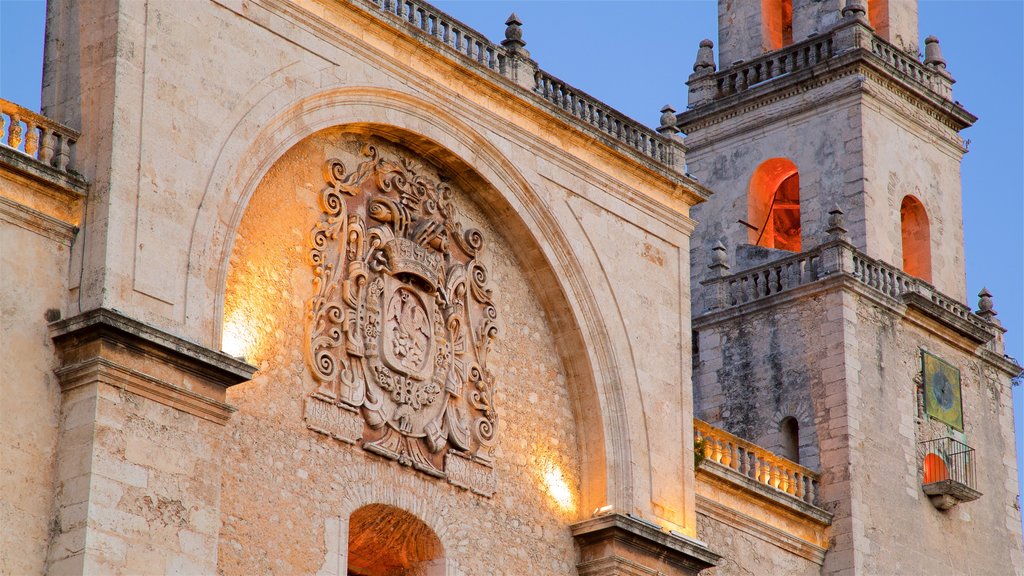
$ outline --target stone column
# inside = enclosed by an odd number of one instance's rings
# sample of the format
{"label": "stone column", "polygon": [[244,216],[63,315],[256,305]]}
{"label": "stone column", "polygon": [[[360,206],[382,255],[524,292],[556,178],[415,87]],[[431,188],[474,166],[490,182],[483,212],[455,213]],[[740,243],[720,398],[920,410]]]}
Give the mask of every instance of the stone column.
{"label": "stone column", "polygon": [[48,574],[176,573],[215,574],[217,566],[217,542],[220,523],[219,499],[224,426],[233,409],[224,402],[227,387],[250,379],[256,368],[228,356],[174,336],[110,310],[97,309],[51,325],[51,333],[60,357],[58,376],[62,392],[57,450],[56,515],[47,558]]}

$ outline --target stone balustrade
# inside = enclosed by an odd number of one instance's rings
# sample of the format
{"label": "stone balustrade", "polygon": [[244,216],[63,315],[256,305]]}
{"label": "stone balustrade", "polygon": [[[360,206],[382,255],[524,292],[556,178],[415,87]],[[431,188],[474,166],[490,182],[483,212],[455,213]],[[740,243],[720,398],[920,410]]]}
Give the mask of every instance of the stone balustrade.
{"label": "stone balustrade", "polygon": [[622,143],[643,157],[681,173],[681,155],[677,159],[671,140],[652,129],[632,119],[584,92],[539,69],[524,48],[519,21],[511,17],[507,23],[506,40],[499,45],[491,42],[481,33],[421,0],[361,0],[377,15],[386,15],[384,20],[395,25],[399,21],[406,26],[435,39],[477,65],[488,69],[531,91],[537,96],[585,124]]}
{"label": "stone balustrade", "polygon": [[535,74],[535,92],[547,100],[573,116],[618,140],[623,142],[643,155],[668,166],[673,165],[672,148],[666,144],[666,140],[653,130],[642,125],[591,96],[565,83],[540,69]]}
{"label": "stone balustrade", "polygon": [[980,330],[990,333],[992,324],[974,313],[969,306],[939,292],[928,282],[909,275],[892,265],[869,257],[844,241],[836,241],[823,244],[819,247],[730,275],[724,275],[703,281],[708,311],[724,310],[771,297],[838,274],[844,274],[886,297],[899,300],[910,294],[918,295],[944,311]]}
{"label": "stone balustrade", "polygon": [[729,433],[699,419],[694,418],[694,437],[698,445],[703,445],[705,459],[732,469],[749,478],[812,505],[817,503],[819,480],[819,475],[813,471],[787,459],[778,456],[763,448]]}
{"label": "stone balustrade", "polygon": [[931,63],[921,63],[915,56],[900,49],[874,34],[865,21],[857,19],[847,19],[825,34],[817,35],[748,61],[741,61],[731,64],[723,63],[722,70],[713,73],[713,62],[702,63],[689,81],[690,89],[689,107],[693,107],[741,93],[763,84],[844,56],[859,49],[878,65],[898,73],[899,78],[951,101],[953,80],[943,68]]}
{"label": "stone balustrade", "polygon": [[883,60],[887,66],[898,71],[911,80],[926,87],[946,100],[952,100],[952,81],[947,74],[939,73],[933,68],[917,60],[916,58],[879,37],[873,36],[871,43],[871,49],[873,54]]}
{"label": "stone balustrade", "polygon": [[80,134],[37,113],[7,100],[0,99],[0,144],[16,150],[45,165],[53,168],[63,173],[74,172],[73,162],[76,143]]}
{"label": "stone balustrade", "polygon": [[721,98],[744,91],[777,77],[790,74],[803,69],[812,67],[833,57],[834,53],[834,44],[832,35],[815,37],[789,46],[781,50],[772,52],[748,62],[739,63],[715,74],[715,98]]}

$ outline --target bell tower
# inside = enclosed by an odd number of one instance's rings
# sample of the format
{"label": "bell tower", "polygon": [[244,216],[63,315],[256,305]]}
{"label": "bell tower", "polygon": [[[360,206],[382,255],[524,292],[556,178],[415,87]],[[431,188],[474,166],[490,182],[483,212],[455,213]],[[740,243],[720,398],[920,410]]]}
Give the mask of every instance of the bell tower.
{"label": "bell tower", "polygon": [[[820,507],[834,515],[822,573],[964,573],[978,566],[1003,566],[1007,572],[1024,572],[1017,498],[1010,378],[1021,368],[1003,357],[1002,328],[995,318],[991,295],[984,291],[976,313],[967,302],[962,225],[960,163],[966,150],[959,132],[977,120],[952,95],[953,82],[936,38],[928,37],[920,54],[917,31],[917,2],[906,0],[719,0],[718,65],[712,40],[701,41],[690,78],[687,111],[663,116],[661,131],[686,134],[688,171],[715,193],[691,213],[699,223],[691,240],[695,412],[699,418],[821,473]],[[1000,534],[974,529],[971,517],[1005,517]],[[913,546],[903,541],[906,534],[916,534]]]}

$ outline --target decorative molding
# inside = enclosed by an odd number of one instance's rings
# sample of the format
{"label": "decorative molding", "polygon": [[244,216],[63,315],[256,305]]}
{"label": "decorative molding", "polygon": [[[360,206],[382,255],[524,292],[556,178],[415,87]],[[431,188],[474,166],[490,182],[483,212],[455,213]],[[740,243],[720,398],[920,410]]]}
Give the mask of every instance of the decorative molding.
{"label": "decorative molding", "polygon": [[[859,75],[865,80],[872,81],[928,117],[955,131],[959,131],[973,124],[976,118],[955,104],[924,96],[897,79],[868,51],[858,50],[842,54],[812,68],[778,78],[763,85],[680,113],[678,117],[678,128],[688,135],[687,146],[695,154],[701,145],[692,138],[696,132],[783,100],[829,85],[844,77]],[[806,110],[806,106],[794,106],[788,114],[774,115],[767,121],[778,121]],[[815,99],[819,106],[835,106],[834,97]],[[866,82],[860,81],[854,87],[855,91],[848,88],[843,93],[865,92]],[[736,129],[745,131],[752,130],[756,127],[746,123]]]}
{"label": "decorative molding", "polygon": [[613,513],[578,522],[570,527],[580,551],[577,567],[580,576],[600,576],[694,575],[707,568],[713,567],[721,560],[721,556],[709,550],[706,545],[673,532],[666,532],[656,525],[630,515]]}
{"label": "decorative molding", "polygon": [[50,325],[51,335],[61,356],[61,367],[55,370],[64,392],[96,382],[120,388],[168,406],[220,424],[226,423],[234,408],[224,402],[226,388],[251,379],[257,368],[227,355],[173,335],[108,309],[95,309],[69,319],[56,321]]}
{"label": "decorative molding", "polygon": [[776,527],[737,511],[710,498],[697,494],[696,499],[697,513],[718,521],[773,545],[811,561],[819,565],[823,564],[827,549],[804,540]]}
{"label": "decorative molding", "polygon": [[[311,230],[310,260],[314,274],[314,294],[309,304],[307,364],[318,385],[307,402],[305,418],[309,428],[350,443],[360,442],[365,449],[484,496],[494,494],[493,458],[499,418],[493,402],[495,381],[486,364],[490,344],[498,334],[497,315],[487,271],[480,259],[485,240],[478,230],[462,228],[448,183],[427,178],[418,162],[410,158],[384,159],[373,144],[362,148],[365,159],[350,173],[339,159],[328,159],[324,168],[325,187],[320,192],[321,217]],[[357,433],[356,414],[365,424]]]}
{"label": "decorative molding", "polygon": [[0,220],[36,233],[65,246],[70,246],[78,231],[77,227],[59,219],[4,197],[0,197]]}

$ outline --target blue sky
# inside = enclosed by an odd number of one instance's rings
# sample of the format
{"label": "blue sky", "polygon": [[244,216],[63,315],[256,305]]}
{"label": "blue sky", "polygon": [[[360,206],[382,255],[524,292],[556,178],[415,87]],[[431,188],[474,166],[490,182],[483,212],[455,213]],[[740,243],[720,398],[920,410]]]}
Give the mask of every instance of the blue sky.
{"label": "blue sky", "polygon": [[[999,317],[1007,329],[1007,354],[1024,361],[1024,73],[1024,0],[921,0],[920,5],[920,39],[936,34],[955,80],[954,97],[981,119],[962,135],[972,143],[963,164],[963,198],[969,304],[976,306],[975,294],[984,286],[993,293]],[[497,41],[503,38],[504,20],[514,10],[522,20],[527,47],[543,69],[647,124],[657,125],[660,106],[670,103],[682,111],[686,101],[686,83],[700,39],[717,37],[717,7],[711,0],[651,1],[447,0],[435,5]],[[0,0],[0,97],[30,108],[39,109],[45,2],[41,0]],[[1024,461],[1024,437],[1020,423],[1024,415],[1024,401],[1020,388],[1014,390],[1017,424],[1018,461]]]}

